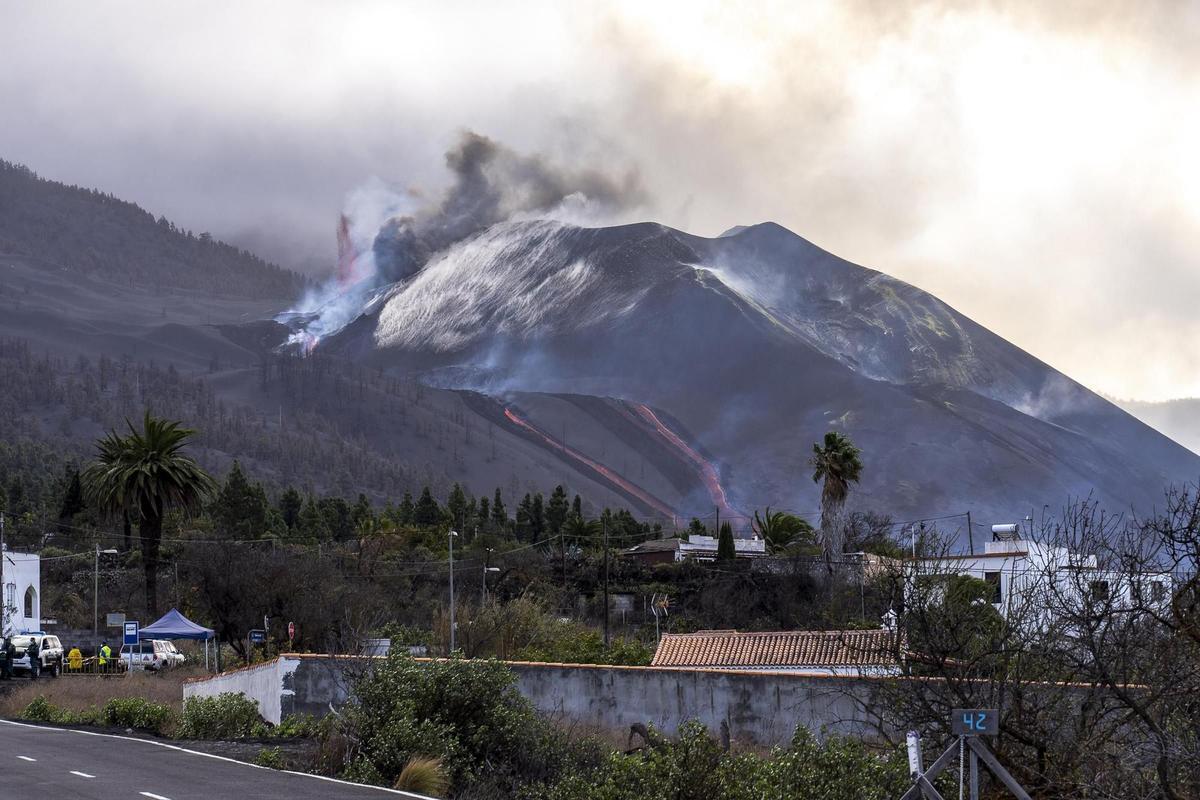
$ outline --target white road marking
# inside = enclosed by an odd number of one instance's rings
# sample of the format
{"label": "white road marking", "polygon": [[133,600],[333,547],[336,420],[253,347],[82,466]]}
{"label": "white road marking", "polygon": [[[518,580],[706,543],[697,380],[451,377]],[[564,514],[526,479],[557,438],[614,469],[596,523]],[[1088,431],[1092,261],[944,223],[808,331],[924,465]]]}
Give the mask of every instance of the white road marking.
{"label": "white road marking", "polygon": [[71,770],[70,774],[85,778],[95,778],[95,776],[87,773]]}
{"label": "white road marking", "polygon": [[5,725],[41,731],[45,733],[57,733],[61,732],[136,742],[189,754],[239,765],[245,767],[260,770],[265,770],[380,792],[418,800],[436,800],[425,795],[421,795],[390,788],[361,784],[321,775],[284,770],[273,770],[267,767],[222,756],[193,750],[155,740],[73,729],[50,728],[46,726],[0,719],[0,725]]}
{"label": "white road marking", "polygon": [[151,798],[151,800],[171,800],[161,795],[160,795],[144,791],[139,793],[146,797]]}
{"label": "white road marking", "polygon": [[36,762],[36,760],[37,759],[22,755],[17,757],[20,759],[29,762]]}

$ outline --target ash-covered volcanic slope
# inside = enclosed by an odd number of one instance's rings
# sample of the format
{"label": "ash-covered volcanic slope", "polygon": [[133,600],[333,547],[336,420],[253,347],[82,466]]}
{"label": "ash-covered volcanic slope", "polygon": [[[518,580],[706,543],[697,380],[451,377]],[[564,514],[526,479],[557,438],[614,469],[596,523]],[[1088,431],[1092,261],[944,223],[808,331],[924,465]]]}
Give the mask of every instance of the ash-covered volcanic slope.
{"label": "ash-covered volcanic slope", "polygon": [[[473,390],[503,398],[526,392],[525,407],[509,425],[539,427],[546,439],[573,439],[571,425],[588,426],[591,412],[560,413],[543,425],[528,392],[613,399],[640,424],[647,452],[667,452],[693,472],[687,506],[748,510],[770,504],[812,513],[819,499],[807,462],[812,443],[832,428],[844,431],[863,449],[867,468],[854,504],[904,518],[974,510],[983,521],[1015,518],[1090,493],[1111,509],[1150,509],[1167,484],[1200,476],[1200,458],[917,288],[837,258],[775,224],[761,224],[708,240],[653,224],[590,229],[543,221],[500,223],[440,254],[415,275],[383,292],[360,318],[319,347],[410,373],[443,387]],[[604,460],[604,436],[579,436],[575,454],[565,454],[550,441],[542,446],[575,465],[580,456],[617,473],[623,465]]]}

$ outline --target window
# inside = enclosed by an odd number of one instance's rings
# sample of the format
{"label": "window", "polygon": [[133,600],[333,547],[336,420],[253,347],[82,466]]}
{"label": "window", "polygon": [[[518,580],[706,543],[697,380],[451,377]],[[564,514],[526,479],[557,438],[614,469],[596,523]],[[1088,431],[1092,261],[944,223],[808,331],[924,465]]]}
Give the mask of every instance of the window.
{"label": "window", "polygon": [[36,595],[34,588],[30,586],[25,593],[24,602],[24,617],[28,620],[32,620],[36,623],[35,615]]}
{"label": "window", "polygon": [[1151,583],[1151,597],[1153,602],[1157,604],[1163,603],[1166,598],[1166,587],[1164,583],[1160,581],[1155,581]]}
{"label": "window", "polygon": [[1094,603],[1102,603],[1108,601],[1110,594],[1110,587],[1108,581],[1092,581],[1089,586],[1089,594],[1090,600]]}
{"label": "window", "polygon": [[993,572],[984,572],[984,580],[992,586],[992,592],[991,603],[996,604],[1003,603],[1002,582],[1001,584],[1002,573],[998,571]]}

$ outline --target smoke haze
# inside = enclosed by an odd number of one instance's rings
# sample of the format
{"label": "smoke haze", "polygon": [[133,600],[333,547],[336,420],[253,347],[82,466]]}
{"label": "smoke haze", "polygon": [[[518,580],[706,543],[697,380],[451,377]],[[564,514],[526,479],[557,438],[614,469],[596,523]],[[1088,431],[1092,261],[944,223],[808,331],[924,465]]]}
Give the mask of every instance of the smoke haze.
{"label": "smoke haze", "polygon": [[[1200,394],[1200,267],[1200,104],[1200,6],[1167,2],[1078,2],[550,3],[514,5],[449,2],[428,8],[383,2],[7,4],[0,25],[0,155],[55,179],[97,187],[315,274],[328,274],[336,263],[336,222],[345,211],[360,267],[404,273],[437,249],[493,219],[554,213],[608,223],[649,218],[709,236],[736,225],[772,219],[842,256],[913,282],[1082,382],[1115,396],[1151,399]],[[396,247],[375,247],[374,235],[391,219]],[[462,155],[446,172],[446,150]]]}

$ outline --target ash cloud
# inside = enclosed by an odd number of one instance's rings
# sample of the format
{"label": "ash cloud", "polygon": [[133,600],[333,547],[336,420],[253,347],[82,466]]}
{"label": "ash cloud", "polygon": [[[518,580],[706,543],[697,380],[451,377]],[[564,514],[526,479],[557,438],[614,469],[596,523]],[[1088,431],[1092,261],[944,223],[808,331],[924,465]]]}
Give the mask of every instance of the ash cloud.
{"label": "ash cloud", "polygon": [[497,223],[517,217],[591,217],[600,222],[618,212],[644,205],[647,199],[636,170],[619,177],[595,169],[573,170],[560,166],[539,155],[523,155],[481,134],[464,130],[455,146],[445,154],[445,164],[454,177],[451,185],[439,200],[411,215],[398,216],[387,221],[373,242],[372,251],[379,278],[385,284],[405,279],[419,271],[432,255]]}
{"label": "ash cloud", "polygon": [[432,257],[502,221],[531,218],[554,219],[580,224],[604,224],[620,214],[643,206],[649,201],[636,170],[631,169],[618,176],[597,168],[571,169],[539,154],[522,154],[486,136],[467,129],[445,156],[445,164],[452,176],[451,184],[435,199],[423,202],[419,191],[398,192],[374,179],[349,195],[338,231],[339,255],[337,273],[317,290],[309,293],[297,307],[278,318],[294,328],[291,342],[306,349],[353,321],[385,287],[407,280],[419,272]]}

